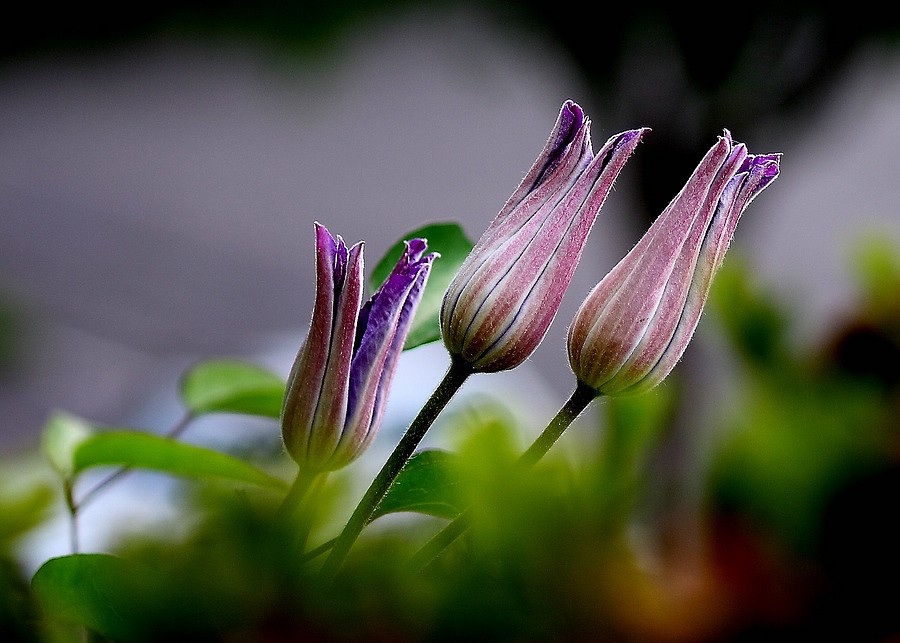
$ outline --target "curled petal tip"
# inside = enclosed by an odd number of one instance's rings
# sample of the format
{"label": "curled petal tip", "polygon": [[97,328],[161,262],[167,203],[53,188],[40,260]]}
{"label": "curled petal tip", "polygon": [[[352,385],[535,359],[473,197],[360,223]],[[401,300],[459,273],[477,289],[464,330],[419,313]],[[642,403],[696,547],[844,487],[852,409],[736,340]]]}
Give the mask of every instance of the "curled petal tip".
{"label": "curled petal tip", "polygon": [[564,102],[561,110],[565,115],[565,117],[572,120],[566,123],[570,127],[579,128],[585,122],[585,115],[583,110],[580,105],[570,99]]}
{"label": "curled petal tip", "polygon": [[405,242],[406,249],[405,252],[405,256],[414,261],[420,258],[427,248],[427,240],[420,238],[415,238]]}
{"label": "curled petal tip", "polygon": [[589,121],[579,105],[570,100],[563,103],[557,118],[557,122],[551,134],[541,159],[536,162],[545,168],[554,162],[564,151],[570,145],[575,141],[579,134],[589,125]]}
{"label": "curled petal tip", "polygon": [[761,166],[764,168],[764,176],[767,178],[774,178],[780,171],[781,153],[769,153],[771,154],[760,155],[756,155],[753,160],[754,165]]}

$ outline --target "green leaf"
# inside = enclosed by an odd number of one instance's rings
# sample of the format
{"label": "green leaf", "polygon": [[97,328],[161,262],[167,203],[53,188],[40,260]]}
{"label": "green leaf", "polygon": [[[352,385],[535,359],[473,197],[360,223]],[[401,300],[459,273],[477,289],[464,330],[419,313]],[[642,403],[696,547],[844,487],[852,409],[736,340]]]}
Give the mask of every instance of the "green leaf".
{"label": "green leaf", "polygon": [[49,516],[52,503],[56,498],[54,492],[46,485],[31,487],[16,494],[0,494],[0,540],[0,552],[2,552],[6,544],[41,523]]}
{"label": "green leaf", "polygon": [[51,559],[44,563],[32,577],[32,589],[46,619],[51,623],[78,624],[113,640],[138,640],[145,620],[146,603],[151,603],[143,590],[153,572],[144,566],[120,557],[104,554],[76,554]]}
{"label": "green leaf", "polygon": [[94,466],[116,465],[143,468],[189,477],[208,478],[220,478],[280,489],[286,488],[286,483],[280,479],[254,467],[241,460],[220,452],[202,447],[183,443],[157,435],[130,431],[114,431],[95,435],[79,445],[74,454],[74,472],[77,473]]}
{"label": "green leaf", "polygon": [[[192,605],[186,603],[179,594],[179,587],[173,587],[164,574],[154,567],[142,562],[108,554],[75,554],[50,559],[41,566],[31,579],[31,587],[47,625],[80,625],[95,633],[114,641],[138,641],[165,640],[160,632],[185,618],[190,612]],[[195,615],[197,631],[202,631],[202,615]]]}
{"label": "green leaf", "polygon": [[198,415],[218,412],[246,414],[276,418],[280,417],[281,407],[285,386],[284,380],[274,373],[255,365],[231,359],[219,359],[202,362],[186,372],[181,381],[180,391],[182,400],[191,413]]}
{"label": "green leaf", "polygon": [[407,512],[416,512],[444,518],[453,518],[459,514],[463,506],[456,468],[458,456],[449,452],[437,450],[427,450],[415,454],[406,464],[385,496],[379,504],[370,520],[390,513]]}
{"label": "green leaf", "polygon": [[73,455],[78,446],[93,434],[93,427],[86,421],[73,415],[62,412],[57,412],[51,416],[44,427],[42,437],[42,450],[53,468],[65,477],[69,477],[74,473]]}
{"label": "green leaf", "polygon": [[438,252],[441,256],[433,264],[426,287],[410,329],[404,348],[406,350],[440,339],[439,314],[443,296],[450,282],[473,247],[473,243],[466,237],[461,227],[455,223],[439,223],[425,226],[408,233],[390,249],[376,266],[371,275],[370,282],[373,291],[377,289],[390,273],[404,249],[404,240],[423,238],[428,241],[428,252]]}

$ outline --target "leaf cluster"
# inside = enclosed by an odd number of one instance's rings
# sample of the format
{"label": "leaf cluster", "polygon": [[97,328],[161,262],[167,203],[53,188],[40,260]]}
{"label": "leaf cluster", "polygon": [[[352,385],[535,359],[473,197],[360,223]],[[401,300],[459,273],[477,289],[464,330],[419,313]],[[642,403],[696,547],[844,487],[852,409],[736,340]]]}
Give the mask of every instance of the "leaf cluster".
{"label": "leaf cluster", "polygon": [[[790,342],[791,310],[752,278],[737,256],[725,264],[711,296],[710,313],[736,366],[737,395],[718,411],[708,452],[679,461],[699,427],[680,427],[691,382],[678,376],[646,395],[606,400],[531,471],[515,467],[525,437],[541,427],[524,425],[499,399],[474,397],[441,418],[436,430],[454,438],[451,449],[419,451],[405,466],[332,584],[323,584],[316,572],[354,498],[346,480],[333,477],[315,487],[298,511],[287,517],[277,510],[289,487],[285,454],[247,457],[183,440],[194,418],[242,415],[270,420],[275,442],[284,379],[258,365],[226,358],[194,364],[179,381],[185,418],[166,435],[128,427],[103,427],[60,411],[48,419],[42,449],[45,465],[25,459],[0,466],[0,639],[30,641],[363,641],[510,640],[523,641],[636,641],[809,640],[836,634],[855,640],[881,640],[900,631],[891,585],[900,570],[899,534],[891,516],[900,492],[900,377],[889,367],[900,349],[900,309],[888,294],[900,279],[893,253],[878,244],[860,255],[860,297],[857,307],[821,341],[797,347]],[[29,535],[58,515],[60,495],[75,525],[87,503],[102,502],[103,490],[134,469],[153,470],[182,481],[177,499],[182,529],[124,536],[107,551],[69,554],[47,560],[31,577],[25,575],[15,553]],[[434,534],[466,510],[471,528],[424,566],[412,563]],[[416,342],[434,340],[436,307],[424,306]],[[881,347],[860,355],[861,344]]]}

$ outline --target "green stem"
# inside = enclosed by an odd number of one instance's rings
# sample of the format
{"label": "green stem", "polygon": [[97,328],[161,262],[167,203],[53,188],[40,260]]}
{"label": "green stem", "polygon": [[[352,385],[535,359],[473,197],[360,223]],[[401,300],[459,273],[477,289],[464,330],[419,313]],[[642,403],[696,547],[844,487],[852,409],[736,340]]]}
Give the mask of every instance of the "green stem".
{"label": "green stem", "polygon": [[332,548],[337,538],[334,538],[303,554],[302,561],[305,562],[312,560],[321,555]]}
{"label": "green stem", "polygon": [[424,544],[408,561],[409,569],[416,571],[423,570],[432,562],[458,537],[468,529],[471,523],[472,510],[471,506],[463,511],[454,519]]}
{"label": "green stem", "polygon": [[336,540],[321,570],[321,576],[327,583],[333,579],[350,549],[382,499],[436,418],[456,392],[474,371],[470,365],[457,358],[453,357],[444,377],[411,424],[367,490]]}
{"label": "green stem", "polygon": [[[520,456],[515,465],[517,470],[524,471],[535,465],[549,450],[562,434],[598,395],[593,389],[583,384],[579,383],[573,393],[544,430],[525,452]],[[422,547],[408,562],[412,569],[421,570],[429,564],[458,537],[467,530],[471,522],[471,508],[462,511],[459,515],[428,541]]]}
{"label": "green stem", "polygon": [[287,519],[295,512],[313,483],[319,476],[319,472],[312,472],[301,467],[293,483],[281,504],[277,512],[277,516],[282,519]]}
{"label": "green stem", "polygon": [[69,514],[69,533],[71,550],[73,554],[78,554],[80,549],[79,542],[78,517],[78,507],[74,501],[72,480],[67,478],[63,481],[64,498]]}
{"label": "green stem", "polygon": [[520,457],[516,465],[525,471],[538,462],[549,450],[562,434],[598,395],[594,389],[579,382],[571,396],[544,430],[532,444]]}
{"label": "green stem", "polygon": [[328,476],[328,472],[309,471],[301,468],[287,494],[276,512],[276,520],[290,528],[294,545],[299,552],[305,550],[311,528],[314,521],[313,513],[315,509],[315,498]]}

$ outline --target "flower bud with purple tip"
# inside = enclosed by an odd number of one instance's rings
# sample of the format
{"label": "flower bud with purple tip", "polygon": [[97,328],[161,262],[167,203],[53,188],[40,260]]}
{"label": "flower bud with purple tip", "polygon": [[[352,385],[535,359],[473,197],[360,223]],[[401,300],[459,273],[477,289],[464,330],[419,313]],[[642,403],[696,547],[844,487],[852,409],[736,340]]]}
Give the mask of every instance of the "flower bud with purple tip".
{"label": "flower bud with purple tip", "polygon": [[612,136],[595,156],[591,146],[590,121],[576,103],[567,100],[562,106],[555,126],[543,150],[523,180],[469,254],[446,291],[441,310],[442,340],[452,356],[469,364],[475,372],[494,372],[513,368],[529,357],[542,340],[558,310],[563,296],[571,280],[593,223],[617,176],[647,130],[639,128]]}
{"label": "flower bud with purple tip", "polygon": [[316,298],[308,336],[297,356],[288,379],[282,411],[282,434],[287,451],[297,463],[311,471],[329,471],[344,467],[358,457],[372,441],[380,425],[393,374],[414,314],[423,292],[435,253],[424,255],[427,246],[424,239],[412,239],[390,275],[370,299],[362,304],[363,278],[363,245],[361,241],[348,250],[342,238],[332,236],[325,227],[316,223]]}
{"label": "flower bud with purple tip", "polygon": [[568,351],[570,364],[578,380],[603,396],[641,392],[658,384],[668,375],[683,354],[696,328],[714,276],[722,264],[739,218],[752,199],[779,175],[780,154],[750,155],[743,144],[733,142],[728,130],[711,148],[680,192],[670,203],[632,250],[613,268],[589,294],[575,315],[568,334]]}

